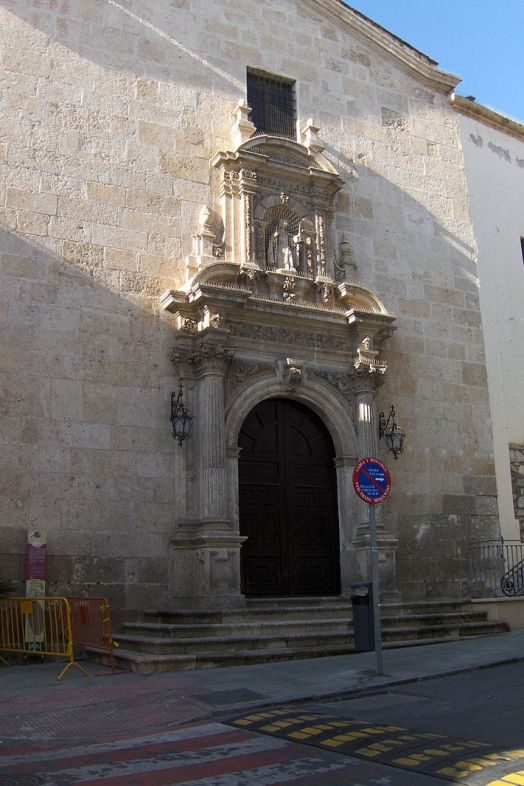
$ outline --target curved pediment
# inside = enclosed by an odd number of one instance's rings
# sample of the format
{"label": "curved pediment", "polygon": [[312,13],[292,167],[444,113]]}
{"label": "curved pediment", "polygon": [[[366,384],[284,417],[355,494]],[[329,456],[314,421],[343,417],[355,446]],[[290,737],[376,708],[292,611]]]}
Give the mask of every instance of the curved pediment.
{"label": "curved pediment", "polygon": [[[336,284],[328,279],[321,281],[308,279],[291,271],[265,271],[256,267],[240,267],[236,264],[220,260],[211,264],[196,273],[184,292],[184,298],[192,299],[196,293],[206,292],[210,294],[214,289],[231,291],[232,300],[236,301],[238,293],[242,293],[246,301],[263,301],[279,307],[283,305],[347,315],[354,312],[385,316],[390,316],[386,307],[375,294],[361,284],[351,283]],[[224,291],[220,298],[227,300],[227,295]],[[176,300],[178,308],[180,298]]]}
{"label": "curved pediment", "polygon": [[301,167],[307,169],[313,168],[333,175],[338,176],[337,172],[325,156],[291,139],[269,135],[257,135],[242,144],[238,149],[237,153],[247,152],[260,154],[277,163]]}
{"label": "curved pediment", "polygon": [[368,289],[362,285],[353,283],[343,283],[338,286],[338,291],[341,299],[347,307],[356,311],[361,311],[369,313],[387,315],[388,311],[385,306],[379,299],[379,298]]}

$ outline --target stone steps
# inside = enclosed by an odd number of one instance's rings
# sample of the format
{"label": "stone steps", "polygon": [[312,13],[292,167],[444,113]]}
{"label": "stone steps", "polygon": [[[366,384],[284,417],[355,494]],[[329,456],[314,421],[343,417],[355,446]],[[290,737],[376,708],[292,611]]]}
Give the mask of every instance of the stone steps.
{"label": "stone steps", "polygon": [[[311,616],[304,619],[293,619],[281,620],[273,619],[230,621],[220,623],[182,624],[144,622],[128,623],[124,626],[126,634],[133,635],[171,638],[186,635],[189,628],[194,636],[210,638],[237,634],[262,635],[277,634],[289,630],[291,626],[298,632],[303,628],[311,626]],[[454,625],[481,622],[485,620],[485,613],[477,611],[468,612],[446,612],[442,613],[402,615],[382,617],[383,629],[388,632],[396,628],[417,627],[434,627],[440,625]],[[346,633],[351,627],[351,618],[346,609],[344,615],[333,619],[315,619],[315,629],[323,632]]]}
{"label": "stone steps", "polygon": [[[310,658],[347,654],[348,650],[347,645],[331,645],[314,648],[284,648],[272,650],[242,650],[219,653],[203,653],[191,655],[157,654],[143,653],[122,648],[115,650],[115,665],[119,668],[128,669],[144,675],[159,672],[241,665]],[[90,656],[107,666],[111,665],[107,652],[93,647],[89,649]]]}
{"label": "stone steps", "polygon": [[247,601],[246,608],[233,610],[213,611],[195,611],[145,610],[142,615],[145,619],[157,620],[167,624],[193,624],[197,625],[245,622],[247,614],[252,619],[266,620],[275,619],[280,621],[300,619],[310,620],[313,614],[318,616],[321,610],[323,616],[327,614],[332,618],[336,617],[347,619],[351,614],[351,603],[346,599],[331,598],[324,603],[321,598],[315,602],[310,599],[299,599],[296,603],[289,600],[280,604],[273,600],[269,602],[257,601]]}
{"label": "stone steps", "polygon": [[128,649],[133,649],[138,651],[162,654],[177,653],[181,654],[218,653],[249,649],[253,651],[264,650],[277,650],[311,648],[334,644],[338,646],[345,646],[346,651],[353,646],[353,634],[346,626],[346,631],[341,633],[321,633],[316,630],[306,633],[298,633],[294,631],[289,631],[271,635],[255,635],[249,636],[235,635],[211,638],[190,636],[186,637],[171,638],[148,636],[125,635],[118,636],[118,643]]}
{"label": "stone steps", "polygon": [[[144,674],[160,671],[192,669],[344,654],[351,652],[354,646],[351,606],[347,599],[300,598],[294,599],[249,601],[245,609],[219,611],[174,611],[144,612],[142,621],[125,624],[123,632],[114,636],[119,645],[115,652],[117,665]],[[440,602],[401,604],[383,604],[381,608],[383,648],[412,646],[501,633],[509,629],[505,624],[487,622],[486,614],[461,601],[448,600]],[[107,654],[90,647],[88,655],[104,662]]]}

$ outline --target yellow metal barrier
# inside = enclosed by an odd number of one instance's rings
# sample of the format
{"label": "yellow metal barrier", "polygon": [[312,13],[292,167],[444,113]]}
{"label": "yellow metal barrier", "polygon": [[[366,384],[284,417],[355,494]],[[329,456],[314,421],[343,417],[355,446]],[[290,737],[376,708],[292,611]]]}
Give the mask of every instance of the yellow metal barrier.
{"label": "yellow metal barrier", "polygon": [[[32,654],[65,658],[69,661],[58,677],[60,681],[71,666],[75,667],[88,677],[88,672],[74,660],[70,603],[65,597],[17,598],[0,599],[0,652],[11,653]],[[7,666],[7,661],[0,657],[1,661]]]}

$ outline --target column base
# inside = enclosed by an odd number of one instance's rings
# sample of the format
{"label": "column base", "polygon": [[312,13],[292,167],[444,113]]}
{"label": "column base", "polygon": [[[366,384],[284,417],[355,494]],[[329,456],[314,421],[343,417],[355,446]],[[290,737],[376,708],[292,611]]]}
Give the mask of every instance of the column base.
{"label": "column base", "polygon": [[245,607],[245,598],[240,591],[240,548],[245,539],[233,530],[232,522],[225,520],[202,520],[181,523],[179,530],[171,540],[170,577],[170,601],[173,608],[186,609],[231,609]]}
{"label": "column base", "polygon": [[[380,594],[380,601],[391,602],[399,601],[401,597],[396,585],[396,552],[398,548],[398,539],[386,532],[384,528],[379,525],[377,529],[378,562],[379,570]],[[369,530],[367,524],[361,524],[357,528],[353,542],[353,546],[355,550],[355,582],[364,582],[371,581],[371,560]]]}

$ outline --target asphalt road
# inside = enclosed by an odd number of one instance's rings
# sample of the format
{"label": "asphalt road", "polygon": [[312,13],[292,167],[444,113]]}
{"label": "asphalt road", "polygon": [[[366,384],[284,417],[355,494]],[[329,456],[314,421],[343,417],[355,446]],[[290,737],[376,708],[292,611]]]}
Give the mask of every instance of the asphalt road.
{"label": "asphalt road", "polygon": [[333,711],[344,717],[376,720],[385,723],[399,724],[420,731],[441,733],[457,738],[470,738],[485,742],[495,747],[524,747],[524,663],[488,668],[448,677],[430,680],[401,687],[380,695],[357,698],[347,701],[316,705],[318,709]]}
{"label": "asphalt road", "polygon": [[[402,786],[435,784],[452,782],[474,786],[507,786],[512,783],[524,786],[524,668],[521,663],[416,683],[383,693],[348,700],[270,709],[231,719],[234,726],[312,747],[316,750],[329,750],[347,756],[356,767],[347,784]],[[320,778],[310,784],[330,783]]]}

